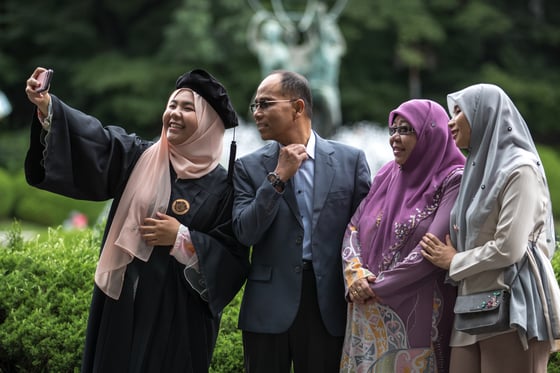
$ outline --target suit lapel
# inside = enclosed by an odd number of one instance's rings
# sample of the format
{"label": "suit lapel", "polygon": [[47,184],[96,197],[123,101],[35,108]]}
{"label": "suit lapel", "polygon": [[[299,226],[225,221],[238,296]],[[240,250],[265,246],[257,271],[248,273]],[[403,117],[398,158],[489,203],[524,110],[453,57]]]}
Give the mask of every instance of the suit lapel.
{"label": "suit lapel", "polygon": [[316,151],[314,177],[314,184],[312,229],[314,230],[315,227],[319,218],[320,213],[328,195],[335,175],[335,166],[332,157],[334,150],[330,144],[316,134]]}
{"label": "suit lapel", "polygon": [[[286,187],[282,197],[286,202],[292,212],[296,218],[299,224],[303,227],[303,223],[301,219],[293,185],[293,181],[291,179],[286,183]],[[264,155],[263,160],[263,166],[266,174],[272,171],[276,168],[280,146],[279,144],[275,142]]]}

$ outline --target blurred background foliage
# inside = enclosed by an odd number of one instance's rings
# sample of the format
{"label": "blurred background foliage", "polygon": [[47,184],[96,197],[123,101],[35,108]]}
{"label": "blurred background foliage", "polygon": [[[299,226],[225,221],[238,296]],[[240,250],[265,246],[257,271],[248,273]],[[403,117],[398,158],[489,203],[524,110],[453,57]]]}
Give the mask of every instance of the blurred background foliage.
{"label": "blurred background foliage", "polygon": [[[192,68],[204,67],[225,84],[241,117],[251,123],[247,107],[261,78],[258,59],[247,47],[248,26],[257,9],[273,11],[271,0],[133,0],[123,2],[100,0],[49,0],[35,1],[1,0],[0,5],[0,90],[6,94],[14,108],[10,116],[0,119],[0,166],[15,176],[21,171],[27,145],[28,127],[34,109],[24,94],[25,82],[37,65],[55,69],[51,91],[69,104],[101,119],[104,124],[118,124],[147,138],[159,135],[163,108],[178,76]],[[345,126],[360,122],[385,123],[389,111],[411,97],[431,98],[446,106],[446,94],[474,83],[489,82],[502,86],[515,102],[526,120],[536,141],[545,152],[543,162],[548,172],[553,201],[560,198],[559,138],[560,130],[556,118],[560,117],[560,71],[557,57],[560,53],[560,2],[549,0],[349,0],[337,21],[346,42],[346,53],[341,60],[340,81],[342,115]],[[319,0],[282,0],[285,10],[301,15],[307,4]],[[333,8],[337,0],[323,0],[327,7]],[[560,217],[560,203],[555,203],[556,216]]]}
{"label": "blurred background foliage", "polygon": [[[13,113],[2,121],[1,130],[25,128],[33,111],[24,94],[25,81],[37,65],[56,70],[51,91],[72,105],[98,117],[108,124],[125,124],[126,128],[145,136],[157,136],[159,132],[163,107],[177,77],[186,71],[199,66],[209,70],[226,85],[241,116],[249,120],[247,106],[261,78],[258,60],[247,48],[246,34],[248,24],[255,11],[246,0],[131,0],[124,2],[101,0],[48,0],[36,1],[2,0],[0,7],[0,87],[13,103]],[[476,82],[491,82],[502,86],[517,104],[529,124],[537,142],[556,145],[560,130],[555,118],[560,117],[560,74],[557,57],[560,53],[560,2],[549,0],[350,0],[337,21],[348,46],[341,63],[340,80],[343,120],[347,125],[362,120],[384,123],[390,110],[411,97],[431,98],[445,105],[446,94]],[[283,0],[284,9],[300,13],[307,2],[299,0]],[[251,1],[266,9],[271,9],[270,1]],[[324,0],[327,6],[333,7],[335,0]]]}
{"label": "blurred background foliage", "polygon": [[[27,186],[22,171],[30,120],[34,109],[24,94],[25,81],[37,66],[54,68],[55,73],[51,91],[69,104],[99,118],[106,124],[119,124],[145,137],[159,135],[163,108],[178,76],[196,67],[205,68],[225,84],[240,116],[250,122],[248,105],[261,78],[258,60],[247,48],[247,27],[255,11],[248,0],[77,0],[0,0],[0,88],[10,100],[14,111],[0,122],[0,221],[14,217],[44,226],[60,224],[72,210],[83,211],[92,223],[107,205],[70,200]],[[348,45],[341,64],[340,83],[343,122],[347,125],[363,121],[385,123],[389,111],[411,97],[431,98],[446,106],[446,94],[474,83],[487,82],[501,85],[511,97],[525,118],[537,143],[547,174],[558,223],[560,216],[560,129],[556,118],[560,117],[560,71],[558,63],[560,52],[560,2],[553,0],[350,0],[337,21]],[[0,309],[0,371],[25,370],[47,371],[50,364],[51,371],[75,371],[78,367],[95,262],[99,248],[99,232],[95,230],[78,231],[75,238],[58,229],[36,240],[23,243],[20,230],[8,234],[8,243],[0,259],[2,291]],[[236,325],[239,296],[225,311],[212,372],[236,372],[242,363],[240,337]],[[286,9],[301,12],[307,1],[283,0]],[[560,360],[555,354],[548,372],[560,372]],[[252,2],[271,11],[270,0]],[[558,276],[560,256],[557,252],[553,265]],[[324,0],[331,7],[336,0]]]}

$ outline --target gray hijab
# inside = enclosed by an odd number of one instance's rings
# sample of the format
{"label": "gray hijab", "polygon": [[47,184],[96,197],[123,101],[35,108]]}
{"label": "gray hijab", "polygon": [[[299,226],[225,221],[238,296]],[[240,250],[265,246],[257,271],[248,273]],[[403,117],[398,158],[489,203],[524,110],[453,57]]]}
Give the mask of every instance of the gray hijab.
{"label": "gray hijab", "polygon": [[[476,84],[447,96],[449,112],[453,115],[454,107],[458,106],[465,115],[471,127],[471,140],[459,194],[451,213],[451,238],[459,252],[475,247],[474,242],[493,207],[497,202],[497,198],[512,171],[523,165],[531,165],[541,172],[545,181],[544,170],[527,125],[512,101],[500,87],[489,84]],[[542,232],[546,232],[550,256],[555,250],[554,229],[551,209],[548,221]]]}

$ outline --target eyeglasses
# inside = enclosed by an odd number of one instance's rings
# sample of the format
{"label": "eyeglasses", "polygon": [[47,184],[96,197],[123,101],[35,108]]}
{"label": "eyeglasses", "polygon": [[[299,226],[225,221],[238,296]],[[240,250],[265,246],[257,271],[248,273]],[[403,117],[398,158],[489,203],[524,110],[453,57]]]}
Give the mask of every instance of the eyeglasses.
{"label": "eyeglasses", "polygon": [[396,133],[400,134],[398,135],[400,136],[405,135],[409,135],[415,133],[414,128],[411,127],[406,125],[401,126],[389,127],[389,135],[392,136]]}
{"label": "eyeglasses", "polygon": [[263,110],[265,110],[277,103],[286,102],[293,102],[297,100],[298,99],[286,99],[284,100],[265,100],[253,103],[249,105],[249,106],[251,113],[255,113],[259,108]]}

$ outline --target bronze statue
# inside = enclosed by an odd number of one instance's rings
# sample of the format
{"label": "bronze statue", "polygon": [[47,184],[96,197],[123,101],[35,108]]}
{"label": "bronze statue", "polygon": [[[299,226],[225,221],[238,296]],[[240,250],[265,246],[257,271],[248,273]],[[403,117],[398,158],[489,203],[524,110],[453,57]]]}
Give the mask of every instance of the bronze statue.
{"label": "bronze statue", "polygon": [[340,60],[346,50],[346,45],[336,21],[348,0],[338,0],[329,11],[326,4],[317,0],[308,0],[304,11],[288,12],[284,7],[282,0],[271,0],[271,10],[267,10],[258,0],[248,0],[255,13],[249,25],[247,37],[249,49],[257,55],[263,77],[274,70],[283,69],[295,71],[307,77],[310,83],[314,99],[314,128],[321,136],[330,137],[335,133],[338,126],[342,125],[342,118],[340,106],[340,95],[338,83]]}

